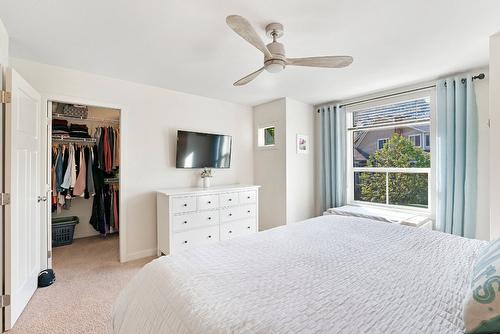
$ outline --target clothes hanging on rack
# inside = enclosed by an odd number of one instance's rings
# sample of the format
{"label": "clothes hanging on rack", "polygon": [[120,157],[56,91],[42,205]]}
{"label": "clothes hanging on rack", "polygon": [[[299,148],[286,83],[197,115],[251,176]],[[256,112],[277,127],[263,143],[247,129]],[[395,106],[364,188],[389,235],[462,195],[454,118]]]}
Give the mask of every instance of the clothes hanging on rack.
{"label": "clothes hanging on rack", "polygon": [[75,197],[82,197],[89,198],[95,194],[95,190],[92,169],[92,156],[93,152],[90,147],[78,144],[69,143],[65,144],[54,144],[52,147],[52,187],[53,191],[52,196],[52,211],[60,212],[61,208],[68,209],[71,207],[71,200]]}
{"label": "clothes hanging on rack", "polygon": [[98,127],[93,135],[96,140],[96,144],[93,148],[92,163],[94,174],[94,179],[95,195],[93,199],[93,205],[90,223],[97,231],[103,235],[119,231],[119,211],[118,207],[119,199],[119,186],[118,182],[109,183],[105,180],[116,179],[119,172],[119,139],[119,131],[111,127]]}
{"label": "clothes hanging on rack", "polygon": [[119,130],[112,127],[101,127],[97,128],[94,136],[98,147],[98,151],[96,155],[98,160],[98,164],[99,168],[107,172],[107,173],[111,173],[115,169],[119,168],[120,162],[119,157],[120,151]]}

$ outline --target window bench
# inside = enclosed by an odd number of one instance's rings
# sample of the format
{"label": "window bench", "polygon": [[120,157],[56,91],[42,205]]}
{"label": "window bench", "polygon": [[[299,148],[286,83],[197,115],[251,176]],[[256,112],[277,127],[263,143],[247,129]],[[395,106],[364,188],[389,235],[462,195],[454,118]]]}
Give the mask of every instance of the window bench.
{"label": "window bench", "polygon": [[329,209],[322,214],[327,215],[339,215],[359,217],[380,221],[404,225],[420,228],[433,229],[433,221],[426,214],[411,212],[400,211],[387,208],[381,208],[364,206],[346,205],[341,207]]}

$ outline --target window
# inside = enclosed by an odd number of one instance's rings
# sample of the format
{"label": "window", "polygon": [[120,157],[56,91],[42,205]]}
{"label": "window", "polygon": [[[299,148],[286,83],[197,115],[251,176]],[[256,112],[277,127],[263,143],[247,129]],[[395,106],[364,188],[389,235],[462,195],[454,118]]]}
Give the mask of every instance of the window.
{"label": "window", "polygon": [[426,151],[430,150],[430,135],[431,134],[427,133],[425,134],[424,135],[424,148]]}
{"label": "window", "polygon": [[378,146],[377,144],[378,149],[383,149],[384,145],[386,144],[389,139],[390,138],[385,138],[381,139],[378,139]]}
{"label": "window", "polygon": [[430,135],[430,125],[431,100],[429,91],[425,91],[405,97],[400,97],[388,102],[387,99],[366,106],[348,107],[348,137],[349,149],[348,170],[350,174],[349,179],[349,202],[353,203],[379,205],[428,210],[430,201],[431,144]]}
{"label": "window", "polygon": [[409,139],[415,147],[421,147],[421,134],[412,134],[408,136]]}
{"label": "window", "polygon": [[274,146],[275,144],[275,126],[268,126],[270,127],[259,128],[258,131],[258,146],[261,147],[267,147]]}

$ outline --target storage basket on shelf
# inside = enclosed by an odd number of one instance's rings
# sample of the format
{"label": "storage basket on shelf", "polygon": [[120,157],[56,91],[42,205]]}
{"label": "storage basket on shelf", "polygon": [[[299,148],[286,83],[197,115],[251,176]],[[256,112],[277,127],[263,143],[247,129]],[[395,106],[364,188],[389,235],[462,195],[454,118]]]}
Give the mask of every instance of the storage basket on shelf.
{"label": "storage basket on shelf", "polygon": [[52,218],[52,247],[56,247],[61,246],[72,244],[74,236],[75,227],[79,222],[79,218],[75,216],[70,216],[67,217]]}

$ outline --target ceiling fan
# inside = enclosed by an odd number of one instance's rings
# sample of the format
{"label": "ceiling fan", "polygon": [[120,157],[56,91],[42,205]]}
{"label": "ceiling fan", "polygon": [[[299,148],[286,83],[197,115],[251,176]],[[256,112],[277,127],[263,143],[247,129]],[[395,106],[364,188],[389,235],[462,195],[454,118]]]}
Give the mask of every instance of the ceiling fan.
{"label": "ceiling fan", "polygon": [[241,86],[247,84],[258,76],[264,69],[272,73],[276,73],[284,70],[287,65],[316,67],[331,68],[339,68],[348,66],[353,62],[353,58],[349,56],[327,56],[299,58],[287,58],[285,55],[284,44],[277,42],[277,38],[283,37],[284,31],[283,25],[279,23],[271,23],[266,26],[266,35],[274,40],[266,46],[251,25],[248,20],[241,16],[237,15],[231,15],[226,18],[227,25],[244,39],[261,51],[264,55],[264,66],[252,73],[235,82],[233,86]]}

